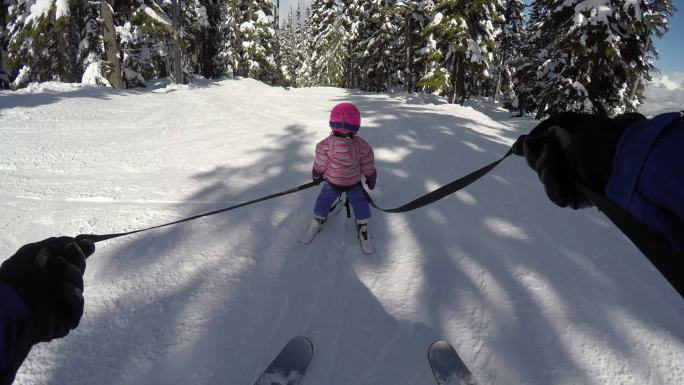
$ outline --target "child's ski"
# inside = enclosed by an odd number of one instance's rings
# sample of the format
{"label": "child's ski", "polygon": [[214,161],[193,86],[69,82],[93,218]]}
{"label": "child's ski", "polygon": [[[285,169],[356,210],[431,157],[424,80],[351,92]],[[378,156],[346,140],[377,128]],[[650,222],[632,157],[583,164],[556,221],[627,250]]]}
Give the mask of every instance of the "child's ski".
{"label": "child's ski", "polygon": [[438,385],[477,385],[471,373],[450,343],[441,339],[432,343],[428,351],[428,359],[435,378]]}
{"label": "child's ski", "polygon": [[364,224],[357,223],[357,236],[359,240],[362,251],[366,254],[370,254],[374,253],[374,247],[372,242],[368,233],[368,226],[367,221]]}
{"label": "child's ski", "polygon": [[311,244],[313,240],[317,235],[323,228],[327,224],[331,217],[336,215],[340,212],[343,205],[342,202],[343,195],[341,195],[339,199],[333,205],[330,210],[329,214],[326,221],[322,222],[317,222],[313,218],[303,235],[300,237],[299,242],[303,244]]}
{"label": "child's ski", "polygon": [[360,245],[362,250],[364,254],[372,254],[375,252],[373,244],[370,240],[371,239],[365,240],[361,240],[360,238]]}
{"label": "child's ski", "polygon": [[303,377],[312,358],[313,354],[313,346],[310,340],[305,337],[299,336],[291,339],[257,380],[255,385],[298,385]]}

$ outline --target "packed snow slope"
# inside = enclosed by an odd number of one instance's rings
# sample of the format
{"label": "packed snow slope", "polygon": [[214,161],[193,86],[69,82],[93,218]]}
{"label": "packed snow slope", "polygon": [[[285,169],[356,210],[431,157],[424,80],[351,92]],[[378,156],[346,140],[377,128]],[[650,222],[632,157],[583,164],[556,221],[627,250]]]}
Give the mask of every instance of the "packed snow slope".
{"label": "packed snow slope", "polygon": [[[303,385],[433,385],[425,350],[434,339],[447,339],[453,344],[481,384],[684,384],[684,302],[642,255],[611,223],[595,210],[562,210],[549,202],[537,177],[518,157],[510,157],[487,176],[465,190],[425,208],[405,214],[373,213],[370,229],[377,251],[372,255],[361,254],[352,223],[342,212],[308,247],[296,242],[310,219],[317,188],[207,218],[98,244],[86,271],[86,308],[80,327],[64,339],[35,347],[19,374],[18,384],[212,384],[251,385],[289,338],[303,334],[313,341],[316,351]],[[0,95],[0,253],[6,259],[23,244],[56,235],[120,232],[164,223],[294,187],[309,180],[315,144],[328,135],[327,114],[335,103],[352,100],[363,112],[362,136],[375,148],[379,186],[371,193],[380,206],[395,207],[501,157],[519,134],[527,132],[536,122],[515,117],[485,101],[471,101],[465,106],[449,105],[439,98],[363,93],[331,88],[284,90],[249,80],[229,79],[179,87],[161,83],[144,90],[117,90],[49,84]]]}

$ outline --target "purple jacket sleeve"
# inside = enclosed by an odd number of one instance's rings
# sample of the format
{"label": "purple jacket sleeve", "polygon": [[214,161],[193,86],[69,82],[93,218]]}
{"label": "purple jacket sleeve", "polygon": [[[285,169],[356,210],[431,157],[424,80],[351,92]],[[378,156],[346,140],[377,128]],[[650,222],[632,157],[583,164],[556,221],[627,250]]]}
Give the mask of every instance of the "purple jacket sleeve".
{"label": "purple jacket sleeve", "polygon": [[28,317],[28,309],[22,300],[11,287],[0,281],[0,370],[4,370],[9,365],[11,361],[15,350],[19,332],[26,321]]}
{"label": "purple jacket sleeve", "polygon": [[664,235],[677,252],[684,252],[684,150],[684,120],[681,113],[669,113],[659,115],[651,119],[640,121],[629,127],[623,134],[619,142],[614,163],[614,169],[606,190],[606,196],[626,209],[639,220],[647,225],[653,232]]}

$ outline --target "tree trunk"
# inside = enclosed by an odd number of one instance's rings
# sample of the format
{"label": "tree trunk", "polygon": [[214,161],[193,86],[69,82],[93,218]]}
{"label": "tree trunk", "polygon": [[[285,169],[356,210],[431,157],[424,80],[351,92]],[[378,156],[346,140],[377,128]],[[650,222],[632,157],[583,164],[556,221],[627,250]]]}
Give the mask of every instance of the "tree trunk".
{"label": "tree trunk", "polygon": [[499,66],[498,71],[497,83],[494,95],[494,100],[497,104],[499,102],[499,98],[501,90],[501,86],[503,74],[503,68],[504,58],[505,54],[501,54],[501,58]]}
{"label": "tree trunk", "polygon": [[218,48],[214,39],[217,34],[217,27],[211,26],[202,33],[202,40],[200,56],[201,71],[199,72],[206,78],[216,78],[220,76],[219,72],[216,67],[214,60],[217,54]]}
{"label": "tree trunk", "polygon": [[122,76],[116,33],[113,17],[113,8],[114,0],[101,0],[101,13],[103,21],[103,36],[105,52],[107,60],[110,70],[108,76],[108,80],[113,88],[120,89],[126,88],[125,87]]}
{"label": "tree trunk", "polygon": [[181,20],[180,13],[180,0],[172,0],[173,35],[173,67],[172,78],[174,83],[179,84],[184,84],[182,69],[182,49],[180,35]]}
{"label": "tree trunk", "polygon": [[452,87],[453,85],[453,91],[450,103],[455,104],[459,103],[463,95],[464,77],[464,72],[463,55],[460,53],[453,53],[452,71],[451,75],[453,80]]}
{"label": "tree trunk", "polygon": [[409,93],[413,92],[414,86],[414,75],[412,71],[413,52],[412,47],[413,44],[412,39],[413,20],[412,15],[412,10],[407,8],[406,17],[406,64],[405,68],[406,84],[406,92]]}
{"label": "tree trunk", "polygon": [[458,93],[458,104],[463,104],[465,100],[466,96],[465,89],[465,66],[464,59],[465,59],[463,54],[458,54],[458,72],[456,82],[456,89]]}
{"label": "tree trunk", "polygon": [[546,112],[547,102],[547,97],[544,97],[539,105],[535,118],[536,120],[540,120],[541,118],[545,116]]}
{"label": "tree trunk", "polygon": [[217,37],[220,14],[220,10],[216,2],[212,0],[204,0],[199,3],[204,4],[209,22],[209,26],[201,29],[201,36],[198,55],[198,61],[200,65],[200,74],[208,79],[213,79],[222,76],[216,64],[215,59],[220,49]]}
{"label": "tree trunk", "polygon": [[278,30],[280,29],[280,19],[279,15],[280,9],[280,0],[277,0],[276,3],[276,8],[274,13],[274,17],[275,29]]}

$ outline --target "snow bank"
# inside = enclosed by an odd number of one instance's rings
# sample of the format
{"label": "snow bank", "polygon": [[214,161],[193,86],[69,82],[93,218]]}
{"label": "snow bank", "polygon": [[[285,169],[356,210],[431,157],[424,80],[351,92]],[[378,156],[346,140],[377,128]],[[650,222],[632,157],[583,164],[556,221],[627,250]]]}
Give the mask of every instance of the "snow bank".
{"label": "snow bank", "polygon": [[51,92],[66,92],[83,89],[85,85],[78,83],[65,83],[53,81],[48,82],[34,82],[29,84],[25,87],[14,91],[0,91],[2,93],[10,97],[15,94],[37,94]]}

